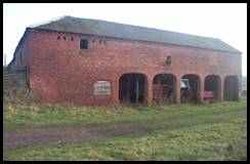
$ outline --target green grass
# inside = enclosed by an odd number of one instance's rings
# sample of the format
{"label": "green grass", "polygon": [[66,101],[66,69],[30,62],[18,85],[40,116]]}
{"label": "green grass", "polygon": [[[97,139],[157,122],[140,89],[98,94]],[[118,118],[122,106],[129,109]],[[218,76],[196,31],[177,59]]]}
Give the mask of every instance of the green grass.
{"label": "green grass", "polygon": [[6,158],[12,160],[246,160],[246,102],[241,101],[239,102],[226,102],[203,105],[195,105],[189,104],[156,106],[148,107],[144,106],[134,107],[107,107],[64,107],[57,105],[48,105],[18,106],[20,107],[8,105],[4,117],[5,124],[9,130],[28,127],[32,124],[34,127],[68,125],[66,126],[79,125],[105,124],[130,123],[146,126],[152,130],[148,133],[140,135],[132,135],[113,137],[99,141],[93,141],[88,143],[66,144],[62,145],[52,144],[23,147],[7,151]]}
{"label": "green grass", "polygon": [[130,122],[135,122],[154,121],[174,118],[175,117],[180,117],[205,116],[211,114],[221,114],[229,112],[233,112],[235,110],[242,110],[247,104],[243,101],[238,102],[227,102],[204,105],[180,104],[181,105],[172,104],[174,105],[156,106],[148,107],[144,106],[130,107],[126,106],[104,107],[77,107],[73,106],[51,105],[39,105],[35,104],[31,105],[20,105],[6,104],[4,112],[4,124],[8,130],[12,130],[24,128],[30,126],[36,127],[45,126],[56,126],[63,125],[67,126],[76,125],[102,124],[107,123]]}

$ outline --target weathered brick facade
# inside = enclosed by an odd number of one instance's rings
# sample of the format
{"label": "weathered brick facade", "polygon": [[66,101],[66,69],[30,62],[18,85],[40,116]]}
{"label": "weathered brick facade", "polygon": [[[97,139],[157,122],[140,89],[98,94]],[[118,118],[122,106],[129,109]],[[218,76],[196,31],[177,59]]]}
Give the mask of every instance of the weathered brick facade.
{"label": "weathered brick facade", "polygon": [[[146,79],[146,84],[145,103],[151,103],[153,98],[153,79],[158,74],[173,74],[176,79],[176,86],[175,90],[176,96],[176,102],[180,102],[180,80],[184,74],[193,74],[198,75],[200,82],[199,81],[200,100],[203,100],[204,80],[207,75],[218,75],[220,79],[220,85],[219,100],[223,100],[223,95],[224,81],[225,77],[230,75],[240,77],[241,75],[241,55],[237,53],[219,51],[208,49],[199,48],[161,43],[123,39],[93,35],[87,35],[75,33],[50,31],[48,30],[38,30],[27,28],[23,49],[24,55],[22,64],[27,65],[30,88],[39,96],[42,101],[51,103],[70,102],[78,104],[95,105],[101,105],[119,103],[119,78],[126,73],[140,73],[145,75]],[[111,84],[111,95],[94,95],[94,83],[98,81],[109,81]],[[88,49],[80,49],[80,40],[84,38],[88,40]],[[168,55],[171,56],[171,64],[167,66],[165,62]],[[16,57],[16,66],[19,60],[18,57]]]}

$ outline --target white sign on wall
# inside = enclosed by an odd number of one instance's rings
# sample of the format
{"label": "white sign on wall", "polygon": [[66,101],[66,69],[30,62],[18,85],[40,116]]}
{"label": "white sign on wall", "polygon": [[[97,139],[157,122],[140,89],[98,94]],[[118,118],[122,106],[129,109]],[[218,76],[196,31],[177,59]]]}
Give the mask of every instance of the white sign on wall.
{"label": "white sign on wall", "polygon": [[108,81],[96,81],[98,82],[94,83],[94,95],[110,95],[111,93],[111,83]]}

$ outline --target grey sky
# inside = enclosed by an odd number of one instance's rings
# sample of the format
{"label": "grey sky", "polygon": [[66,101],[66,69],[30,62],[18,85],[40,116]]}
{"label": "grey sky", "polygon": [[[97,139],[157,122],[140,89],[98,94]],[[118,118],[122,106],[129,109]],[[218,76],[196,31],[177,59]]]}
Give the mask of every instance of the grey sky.
{"label": "grey sky", "polygon": [[186,33],[191,34],[218,38],[236,48],[242,52],[242,73],[245,77],[247,73],[247,4],[83,4],[40,4],[36,3],[30,4],[11,4],[5,3],[3,6],[3,52],[7,57],[7,64],[11,61],[15,49],[24,32],[26,27],[34,26],[45,23],[63,16],[68,15],[77,17],[98,19],[122,23],[156,28],[160,29]]}

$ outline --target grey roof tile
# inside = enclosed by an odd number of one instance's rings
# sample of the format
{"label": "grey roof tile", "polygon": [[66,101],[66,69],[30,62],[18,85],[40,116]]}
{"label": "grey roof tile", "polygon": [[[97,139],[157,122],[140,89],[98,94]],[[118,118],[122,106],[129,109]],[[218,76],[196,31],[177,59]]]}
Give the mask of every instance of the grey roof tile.
{"label": "grey roof tile", "polygon": [[60,31],[86,34],[99,35],[103,36],[120,38],[134,40],[148,41],[173,44],[184,46],[189,46],[210,49],[216,50],[225,51],[236,53],[241,53],[240,51],[220,40],[215,38],[196,36],[187,34],[161,30],[157,29],[128,25],[99,20],[87,19],[78,18],[69,16],[66,16],[58,20],[50,22],[50,23],[34,27],[36,29],[40,29]]}

